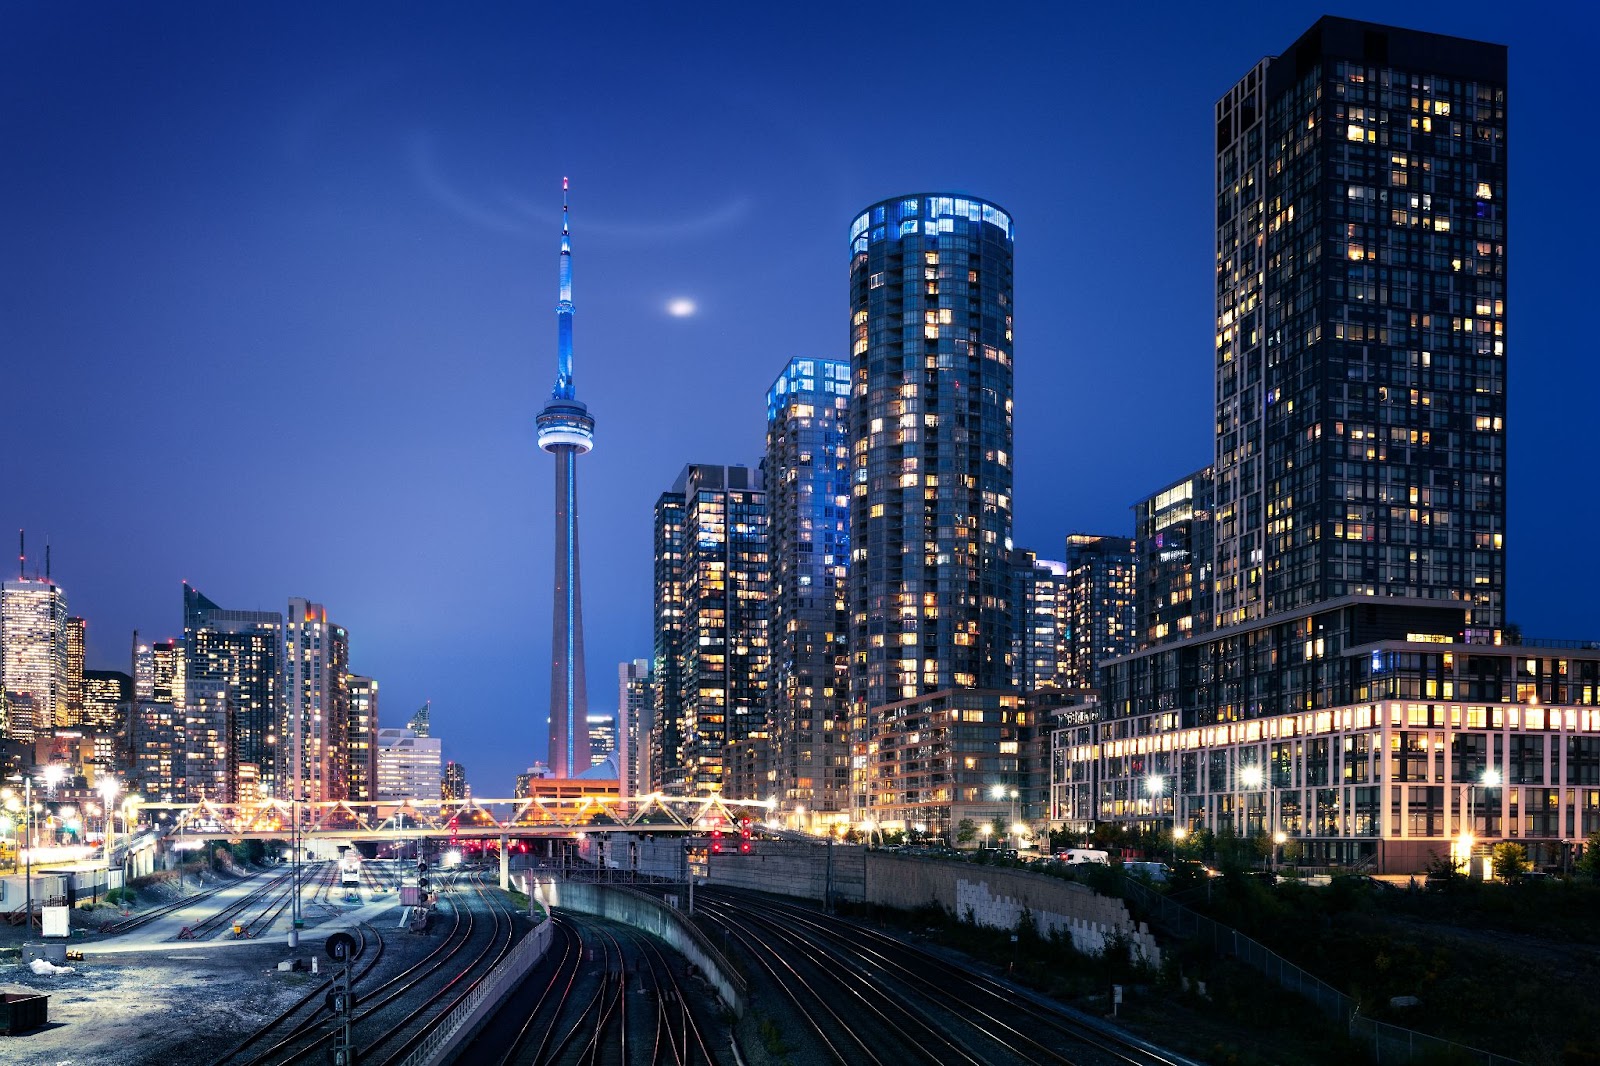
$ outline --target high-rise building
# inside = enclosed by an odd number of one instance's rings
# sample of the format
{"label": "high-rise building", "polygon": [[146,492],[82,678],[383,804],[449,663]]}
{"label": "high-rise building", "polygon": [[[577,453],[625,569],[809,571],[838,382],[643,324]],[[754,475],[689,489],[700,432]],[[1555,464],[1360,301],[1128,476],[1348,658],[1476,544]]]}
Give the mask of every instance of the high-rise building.
{"label": "high-rise building", "polygon": [[724,746],[765,723],[765,691],[768,665],[767,600],[770,578],[766,497],[758,473],[742,466],[690,464],[657,503],[657,534],[671,522],[663,516],[681,512],[681,544],[657,542],[658,573],[662,551],[681,551],[681,598],[676,605],[658,604],[656,642],[679,671],[674,679],[677,716],[668,733],[672,747],[663,747],[663,789],[692,795],[724,788]]}
{"label": "high-rise building", "polygon": [[141,701],[181,705],[186,665],[182,649],[175,639],[137,645],[135,653],[135,675],[136,697]]}
{"label": "high-rise building", "polygon": [[140,700],[136,705],[132,718],[132,767],[129,779],[123,782],[128,791],[166,802],[181,802],[185,797],[185,747],[182,706],[169,701]]}
{"label": "high-rise building", "polygon": [[[851,374],[848,362],[793,358],[781,372],[767,393],[767,448],[763,466],[769,514],[772,569],[769,630],[771,642],[770,677],[767,687],[767,738],[761,749],[771,781],[760,786],[759,798],[775,797],[786,812],[798,812],[805,823],[849,809],[849,682],[847,580],[849,560],[850,464],[848,408]],[[763,767],[748,772],[753,781],[763,776]]]}
{"label": "high-rise building", "polygon": [[1056,748],[1072,781],[1092,783],[1095,821],[1285,835],[1313,864],[1373,862],[1388,872],[1419,872],[1431,853],[1464,861],[1468,851],[1515,837],[1543,862],[1559,860],[1567,840],[1600,827],[1600,810],[1577,802],[1592,771],[1589,677],[1600,678],[1592,643],[1502,646],[1505,591],[1506,50],[1501,46],[1331,17],[1321,19],[1279,56],[1260,61],[1217,104],[1217,293],[1214,628],[1113,661],[1104,670],[1101,723],[1071,723]]}
{"label": "high-rise building", "polygon": [[284,632],[284,718],[280,734],[280,794],[316,802],[348,798],[345,759],[350,701],[345,685],[348,661],[348,632],[329,622],[324,606],[299,598],[290,598]]}
{"label": "high-rise building", "polygon": [[388,801],[405,799],[434,800],[441,795],[442,769],[442,741],[437,738],[419,736],[410,729],[381,728],[378,732],[377,763],[377,801]]}
{"label": "high-rise building", "polygon": [[84,724],[99,731],[114,733],[124,728],[127,720],[127,706],[133,698],[133,678],[123,671],[86,669],[85,673]]}
{"label": "high-rise building", "polygon": [[346,688],[349,706],[346,751],[347,792],[350,801],[363,802],[375,799],[377,736],[379,717],[379,687],[376,679],[349,673],[346,677]]}
{"label": "high-rise building", "polygon": [[[48,577],[0,582],[0,688],[13,696],[7,701],[13,716],[24,702],[31,708],[28,731],[49,731],[65,711],[68,671],[68,619],[65,592]],[[11,739],[23,739],[9,721],[0,724]]]}
{"label": "high-rise building", "polygon": [[549,739],[550,765],[556,777],[574,777],[588,767],[587,710],[579,554],[576,458],[592,449],[594,422],[585,405],[576,398],[573,370],[573,312],[572,267],[567,202],[567,180],[563,178],[563,222],[559,260],[558,339],[558,373],[550,401],[537,417],[537,435],[540,448],[555,455],[555,550]]}
{"label": "high-rise building", "polygon": [[182,738],[182,786],[184,798],[189,801],[205,800],[227,802],[233,799],[233,768],[230,758],[230,741],[235,728],[233,703],[230,698],[228,681],[223,678],[186,678],[184,704],[181,710],[183,727],[177,734]]}
{"label": "high-rise building", "polygon": [[1098,687],[1098,669],[1101,662],[1127,654],[1137,646],[1134,600],[1137,579],[1134,542],[1131,538],[1079,533],[1066,537],[1066,579],[1071,639],[1071,686],[1081,691]]}
{"label": "high-rise building", "polygon": [[681,491],[668,491],[659,497],[654,510],[654,540],[652,715],[645,773],[655,790],[682,795],[684,772],[680,756],[682,703],[685,544],[684,537],[684,497]]}
{"label": "high-rise building", "polygon": [[1237,626],[1346,595],[1447,601],[1467,605],[1472,629],[1497,630],[1504,621],[1506,496],[1506,53],[1500,46],[1325,16],[1280,56],[1261,60],[1216,105],[1216,613],[1218,627]]}
{"label": "high-rise building", "polygon": [[587,717],[587,728],[589,739],[589,767],[596,766],[606,761],[607,757],[617,750],[617,729],[616,720],[612,715],[591,712]]}
{"label": "high-rise building", "polygon": [[652,791],[649,779],[649,740],[653,711],[652,679],[649,659],[636,659],[619,664],[618,744],[621,779],[619,785],[623,799]]}
{"label": "high-rise building", "polygon": [[[1011,682],[1013,230],[1010,214],[984,201],[963,196],[918,194],[882,201],[860,214],[850,226],[851,396],[850,617],[853,804],[863,814],[875,806],[909,809],[949,790],[949,772],[930,751],[930,760],[909,759],[919,772],[874,786],[872,766],[886,744],[898,744],[906,730],[905,701],[946,690],[1005,689]],[[948,800],[934,805],[948,814]]]}
{"label": "high-rise building", "polygon": [[[207,796],[230,802],[249,802],[265,796],[288,795],[279,791],[277,757],[283,714],[284,617],[280,612],[224,609],[185,582],[183,587],[185,697],[193,709],[205,700],[207,712],[223,716],[219,725],[224,742],[222,779]],[[192,685],[206,683],[205,696],[191,695]],[[220,695],[213,692],[210,682],[224,685]],[[185,726],[196,715],[185,713]],[[186,738],[186,751],[195,750]]]}
{"label": "high-rise building", "polygon": [[431,700],[425,702],[423,706],[417,709],[409,720],[406,727],[414,732],[420,737],[430,737]]}
{"label": "high-rise building", "polygon": [[1076,687],[1072,678],[1072,619],[1067,565],[1063,562],[1041,559],[1032,551],[1020,550],[1014,553],[1016,580],[1014,618],[1013,686],[1026,694],[1067,691]]}
{"label": "high-rise building", "polygon": [[444,764],[441,782],[440,799],[447,802],[464,800],[468,795],[468,785],[464,767],[453,759]]}
{"label": "high-rise building", "polygon": [[1135,638],[1138,644],[1149,646],[1187,638],[1211,629],[1213,544],[1213,475],[1209,466],[1162,489],[1134,505],[1136,536]]}
{"label": "high-rise building", "polygon": [[69,616],[66,620],[66,658],[62,692],[62,698],[58,701],[56,727],[78,728],[83,725],[86,623],[83,617]]}

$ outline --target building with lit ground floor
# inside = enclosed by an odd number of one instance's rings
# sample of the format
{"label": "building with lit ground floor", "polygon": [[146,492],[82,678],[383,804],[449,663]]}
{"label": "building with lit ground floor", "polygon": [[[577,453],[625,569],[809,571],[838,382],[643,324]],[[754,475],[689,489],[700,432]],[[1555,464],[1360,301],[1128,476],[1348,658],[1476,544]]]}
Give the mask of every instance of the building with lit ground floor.
{"label": "building with lit ground floor", "polygon": [[861,761],[869,792],[864,822],[885,830],[917,830],[956,838],[962,821],[999,827],[1035,815],[1037,770],[1034,714],[1020,695],[1010,690],[947,689],[873,708],[871,737]]}
{"label": "building with lit ground floor", "polygon": [[1077,830],[1108,823],[1164,833],[1202,828],[1272,838],[1311,865],[1359,865],[1386,873],[1420,872],[1432,858],[1483,854],[1503,839],[1522,843],[1538,865],[1562,865],[1587,835],[1600,829],[1600,642],[1478,643],[1467,639],[1466,611],[1417,601],[1346,599],[1118,659],[1107,665],[1099,715],[1076,712],[1058,718],[1051,734],[1051,821]]}

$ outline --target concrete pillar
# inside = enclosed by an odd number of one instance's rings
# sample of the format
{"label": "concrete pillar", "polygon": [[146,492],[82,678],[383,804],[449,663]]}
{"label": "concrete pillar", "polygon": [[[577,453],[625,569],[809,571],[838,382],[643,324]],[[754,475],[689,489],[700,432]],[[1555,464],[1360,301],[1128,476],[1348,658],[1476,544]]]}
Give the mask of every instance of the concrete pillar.
{"label": "concrete pillar", "polygon": [[510,886],[509,867],[509,838],[507,834],[502,834],[500,838],[500,878],[499,882],[501,890],[509,890]]}

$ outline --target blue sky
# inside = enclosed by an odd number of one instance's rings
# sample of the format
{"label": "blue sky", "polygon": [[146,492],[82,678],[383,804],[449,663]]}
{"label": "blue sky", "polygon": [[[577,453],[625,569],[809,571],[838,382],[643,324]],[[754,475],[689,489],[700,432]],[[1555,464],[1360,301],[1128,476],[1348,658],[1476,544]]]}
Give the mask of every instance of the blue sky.
{"label": "blue sky", "polygon": [[[758,462],[765,390],[788,358],[847,353],[847,224],[861,206],[902,192],[943,188],[990,197],[1016,218],[1017,542],[1057,556],[1066,532],[1128,530],[1130,502],[1208,460],[1211,446],[1212,102],[1260,56],[1285,47],[1325,10],[1302,4],[1144,5],[1084,11],[1077,5],[477,5],[11,4],[0,34],[0,354],[0,529],[27,526],[33,546],[48,538],[73,610],[88,617],[90,666],[120,666],[131,627],[156,638],[179,633],[182,579],[227,607],[282,609],[291,594],[319,600],[352,634],[352,668],[379,678],[386,724],[432,698],[436,731],[482,795],[508,795],[513,774],[543,753],[549,645],[552,461],[533,445],[533,420],[553,382],[560,177],[572,176],[578,392],[598,418],[596,450],[580,464],[590,702],[614,707],[616,662],[650,653],[650,507],[685,462]],[[1600,521],[1588,438],[1600,379],[1587,335],[1598,227],[1583,192],[1598,160],[1587,129],[1592,8],[1468,3],[1350,3],[1333,12],[1511,45],[1510,613],[1531,635],[1600,636],[1600,576],[1581,541]]]}

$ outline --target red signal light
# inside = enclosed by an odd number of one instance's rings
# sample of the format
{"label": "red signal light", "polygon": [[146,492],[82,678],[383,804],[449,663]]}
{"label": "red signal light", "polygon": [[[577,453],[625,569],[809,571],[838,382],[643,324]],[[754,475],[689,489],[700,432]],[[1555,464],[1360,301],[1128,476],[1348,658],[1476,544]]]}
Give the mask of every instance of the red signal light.
{"label": "red signal light", "polygon": [[739,847],[740,854],[751,854],[751,842],[748,840],[742,840]]}
{"label": "red signal light", "polygon": [[723,835],[720,829],[712,831],[710,835],[711,840],[710,851],[713,853],[722,853],[723,849],[722,841]]}

